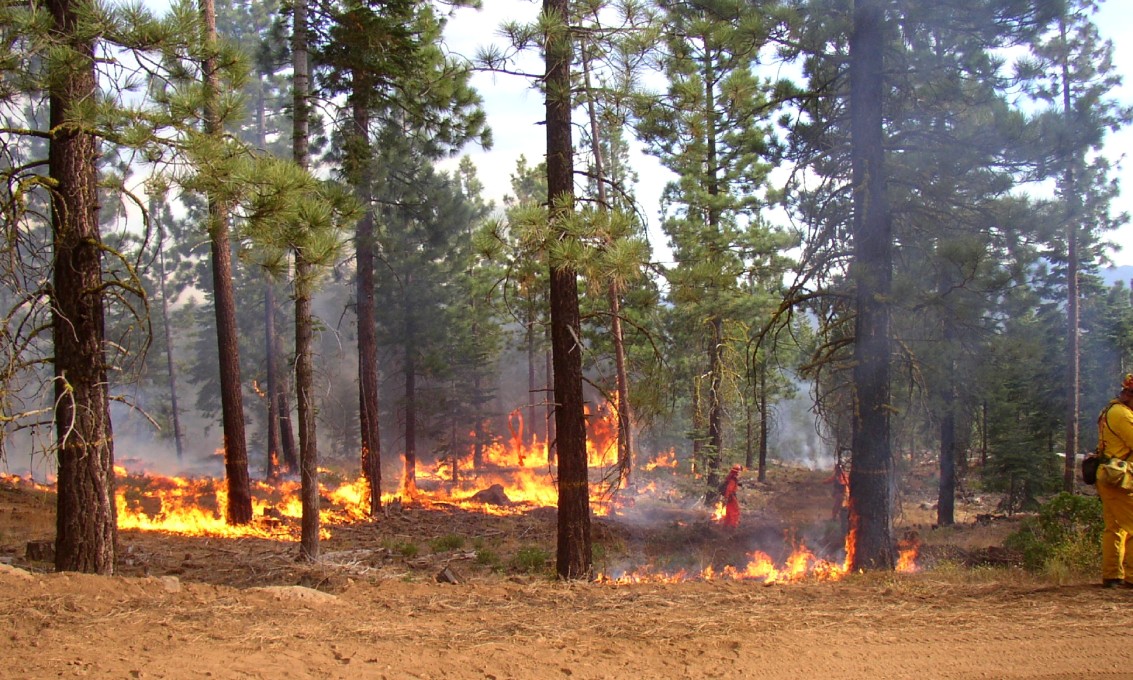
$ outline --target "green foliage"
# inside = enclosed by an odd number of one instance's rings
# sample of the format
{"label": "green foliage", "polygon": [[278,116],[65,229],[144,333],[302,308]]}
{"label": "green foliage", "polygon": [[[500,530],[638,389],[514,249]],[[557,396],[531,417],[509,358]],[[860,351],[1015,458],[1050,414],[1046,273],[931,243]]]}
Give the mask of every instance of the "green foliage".
{"label": "green foliage", "polygon": [[1098,571],[1100,563],[1100,543],[1103,524],[1100,498],[1076,495],[1062,492],[1041,507],[1036,517],[1025,520],[1019,530],[1007,538],[1004,546],[1022,554],[1025,567],[1031,571],[1045,571],[1055,576],[1074,575],[1092,575]]}
{"label": "green foliage", "polygon": [[520,548],[509,562],[509,566],[512,570],[527,573],[537,573],[546,571],[551,561],[551,554],[543,548],[538,546],[525,546]]}
{"label": "green foliage", "polygon": [[437,537],[431,540],[429,544],[432,552],[437,553],[452,551],[457,550],[463,547],[465,542],[464,537],[456,534],[449,534]]}
{"label": "green foliage", "polygon": [[406,558],[412,558],[417,556],[420,550],[418,544],[405,540],[387,540],[382,542],[382,547],[394,553],[396,553]]}
{"label": "green foliage", "polygon": [[499,568],[501,560],[498,554],[493,550],[485,548],[481,548],[476,550],[475,562],[479,565],[495,569]]}

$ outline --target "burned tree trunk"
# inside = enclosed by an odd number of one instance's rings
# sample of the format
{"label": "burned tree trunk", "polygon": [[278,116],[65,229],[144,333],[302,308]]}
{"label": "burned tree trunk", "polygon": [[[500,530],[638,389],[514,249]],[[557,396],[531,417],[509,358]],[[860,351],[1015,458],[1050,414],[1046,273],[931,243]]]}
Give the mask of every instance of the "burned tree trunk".
{"label": "burned tree trunk", "polygon": [[856,400],[853,420],[851,477],[851,523],[856,537],[850,569],[893,569],[895,561],[892,531],[891,483],[893,472],[890,437],[890,357],[891,351],[889,297],[892,277],[892,227],[886,199],[886,181],[884,173],[883,90],[884,4],[878,0],[855,0],[854,23],[850,39],[850,97],[854,256],[852,274],[856,289],[856,313],[853,379]]}

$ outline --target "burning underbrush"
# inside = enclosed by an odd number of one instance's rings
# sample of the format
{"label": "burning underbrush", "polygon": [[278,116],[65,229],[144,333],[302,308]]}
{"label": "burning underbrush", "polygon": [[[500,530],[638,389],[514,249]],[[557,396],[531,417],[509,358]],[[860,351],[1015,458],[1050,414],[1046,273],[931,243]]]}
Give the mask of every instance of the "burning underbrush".
{"label": "burning underbrush", "polygon": [[[322,554],[319,565],[296,564],[301,512],[298,481],[253,482],[254,522],[244,526],[228,526],[223,517],[227,491],[222,479],[169,477],[117,469],[117,499],[123,573],[168,574],[234,583],[333,581],[334,574],[358,577],[438,577],[457,579],[552,576],[556,526],[554,467],[534,452],[521,461],[493,461],[474,471],[458,461],[456,476],[450,460],[421,470],[412,495],[403,493],[384,495],[382,515],[369,518],[366,484],[324,470],[321,497]],[[731,580],[768,584],[836,580],[846,576],[848,539],[841,524],[830,516],[831,490],[821,473],[786,467],[772,468],[768,484],[749,484],[742,492],[743,519],[739,527],[727,529],[690,489],[703,488],[688,470],[683,470],[666,454],[640,468],[632,488],[612,492],[606,467],[594,465],[594,559],[598,582],[614,584]],[[902,546],[902,570],[915,571],[916,536]],[[27,479],[7,478],[0,483],[28,487]],[[49,494],[51,488],[39,485],[35,493]]]}

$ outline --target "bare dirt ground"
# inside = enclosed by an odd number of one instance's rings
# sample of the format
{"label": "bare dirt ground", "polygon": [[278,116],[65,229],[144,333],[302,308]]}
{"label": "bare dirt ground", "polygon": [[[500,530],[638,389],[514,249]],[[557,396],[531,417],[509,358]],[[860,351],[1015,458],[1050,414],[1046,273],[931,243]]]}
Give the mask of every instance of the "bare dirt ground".
{"label": "bare dirt ground", "polygon": [[[1133,590],[1101,590],[1091,578],[1061,585],[1024,575],[999,546],[1014,520],[975,518],[995,511],[978,498],[961,504],[956,528],[932,530],[929,507],[906,500],[900,530],[916,530],[923,540],[918,573],[851,574],[840,580],[773,584],[696,578],[678,583],[560,583],[549,564],[532,564],[530,555],[553,555],[555,524],[553,508],[502,518],[447,506],[405,506],[376,521],[331,527],[318,564],[298,563],[294,540],[198,538],[134,531],[120,531],[120,574],[114,577],[51,573],[49,564],[27,559],[27,542],[53,539],[53,495],[0,481],[0,678],[586,678],[1133,678]],[[773,538],[811,518],[813,539],[821,542],[830,496],[821,474],[778,470],[766,484],[743,490],[745,516],[739,532],[725,533],[688,509],[656,510],[648,523],[621,517],[594,519],[596,564],[611,574],[631,561],[660,570],[731,563],[754,544],[776,553]]]}

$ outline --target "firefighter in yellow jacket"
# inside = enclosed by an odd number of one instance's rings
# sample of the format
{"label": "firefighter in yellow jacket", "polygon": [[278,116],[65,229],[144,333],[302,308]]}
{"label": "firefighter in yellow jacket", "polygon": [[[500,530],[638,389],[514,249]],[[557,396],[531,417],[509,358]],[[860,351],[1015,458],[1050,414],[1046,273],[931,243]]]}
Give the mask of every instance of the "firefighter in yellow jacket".
{"label": "firefighter in yellow jacket", "polygon": [[[1102,539],[1102,585],[1107,588],[1120,587],[1133,588],[1133,491],[1104,482],[1099,477],[1096,486],[1103,508],[1104,529]],[[1125,374],[1119,396],[1107,405],[1099,416],[1098,422],[1100,450],[1106,457],[1124,459],[1133,464],[1133,382],[1133,373]]]}

